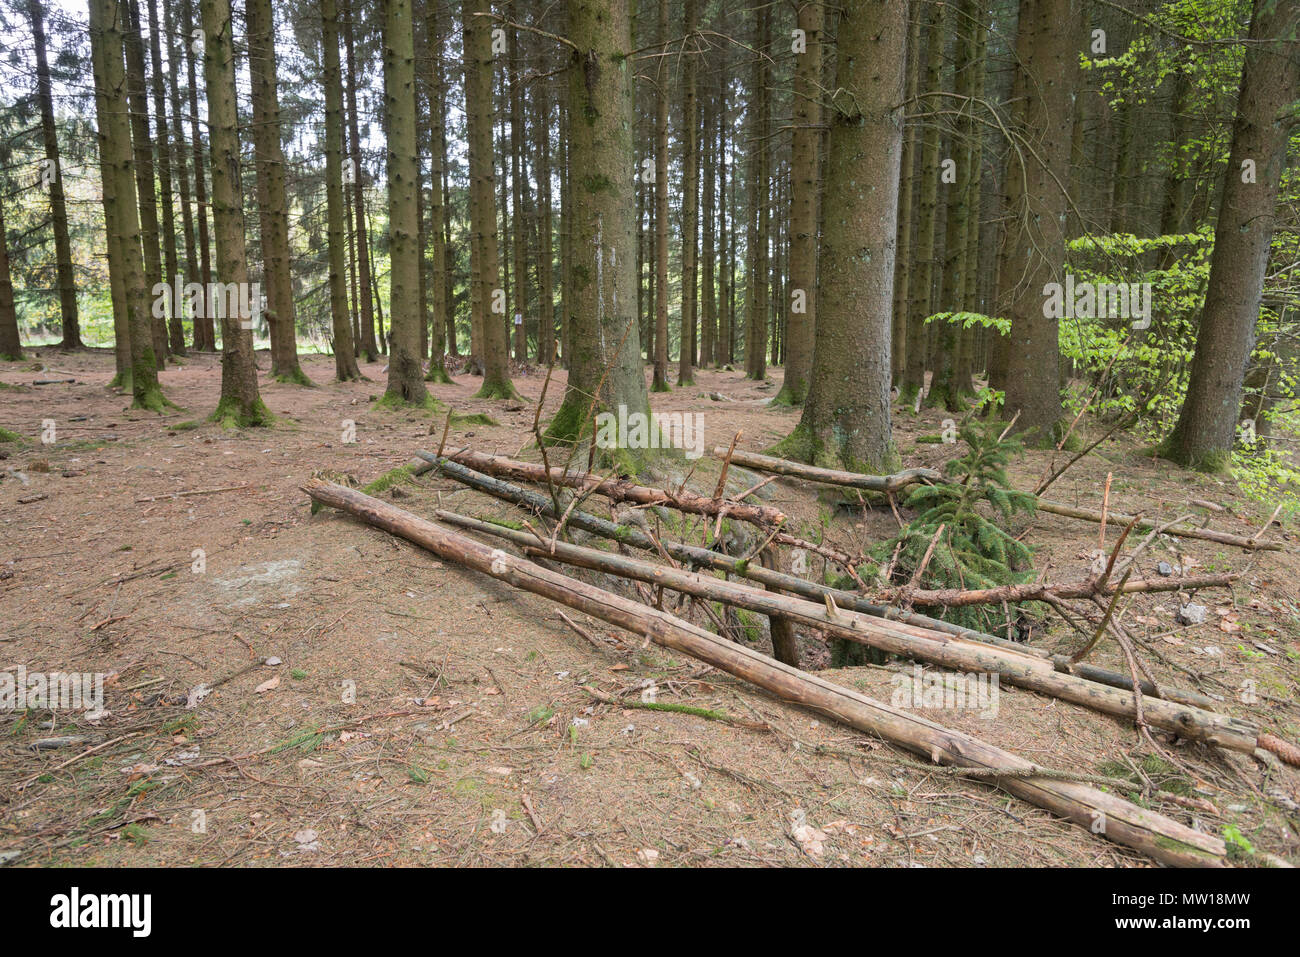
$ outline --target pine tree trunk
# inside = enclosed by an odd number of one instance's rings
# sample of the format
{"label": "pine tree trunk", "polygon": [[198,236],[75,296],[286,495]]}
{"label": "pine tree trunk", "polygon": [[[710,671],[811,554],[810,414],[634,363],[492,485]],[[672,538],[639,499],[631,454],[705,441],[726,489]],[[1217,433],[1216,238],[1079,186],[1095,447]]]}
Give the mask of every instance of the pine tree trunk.
{"label": "pine tree trunk", "polygon": [[770,276],[768,254],[771,194],[769,127],[770,123],[770,71],[767,53],[770,44],[771,7],[761,6],[755,9],[758,55],[753,58],[749,113],[749,189],[752,206],[749,224],[748,260],[747,273],[745,360],[747,378],[761,381],[766,378]]}
{"label": "pine tree trunk", "polygon": [[[959,313],[962,309],[966,290],[965,275],[967,251],[966,241],[970,216],[969,193],[972,174],[967,145],[974,136],[974,117],[975,23],[980,10],[978,0],[960,0],[955,27],[954,85],[960,113],[948,152],[955,165],[955,182],[944,185],[947,203],[942,284],[938,306],[941,311]],[[942,322],[937,331],[941,343],[936,356],[936,370],[927,403],[951,412],[961,411],[962,405],[958,382],[963,336],[960,326],[952,321]]]}
{"label": "pine tree trunk", "polygon": [[[910,249],[911,258],[909,299],[911,304],[907,325],[906,357],[899,401],[909,407],[924,389],[925,370],[927,365],[929,328],[924,321],[932,313],[935,267],[938,251],[936,247],[939,191],[941,131],[938,123],[926,123],[921,137],[921,167],[917,227]],[[926,24],[926,68],[922,95],[927,109],[942,109],[941,85],[946,13],[946,7],[933,3],[929,8]]]}
{"label": "pine tree trunk", "polygon": [[349,308],[347,282],[347,244],[346,229],[347,207],[343,183],[343,94],[339,50],[338,0],[321,0],[322,34],[322,66],[325,107],[325,141],[327,217],[327,234],[331,323],[337,381],[350,381],[362,378],[356,360]]}
{"label": "pine tree trunk", "polygon": [[463,7],[464,58],[470,178],[471,225],[480,265],[478,308],[482,333],[484,383],[477,395],[481,398],[514,398],[516,393],[509,376],[509,343],[505,323],[506,296],[500,282],[493,140],[493,78],[492,21],[488,18],[489,4],[486,0],[465,0]]}
{"label": "pine tree trunk", "polygon": [[293,292],[285,175],[285,162],[281,141],[280,111],[277,91],[278,75],[275,47],[275,25],[270,0],[246,0],[246,9],[256,174],[256,187],[261,233],[261,247],[271,351],[271,374],[280,381],[301,384],[309,383],[299,364],[296,349],[296,319]]}
{"label": "pine tree trunk", "polygon": [[[915,169],[917,146],[920,135],[918,124],[913,121],[905,124],[901,166],[901,187],[899,204],[898,247],[891,329],[891,374],[894,385],[901,387],[908,353],[909,309],[908,295],[913,264],[915,235],[916,175]],[[921,18],[917,3],[909,4],[910,24],[907,45],[907,75],[905,96],[911,110],[918,109],[915,104],[920,74],[920,60]]]}
{"label": "pine tree trunk", "polygon": [[366,360],[372,362],[378,360],[379,352],[375,329],[375,309],[364,191],[364,181],[357,101],[357,73],[355,51],[355,21],[360,0],[345,0],[344,19],[344,36],[346,60],[346,89],[350,163],[345,167],[351,174],[351,180],[354,224],[353,230],[358,276],[360,349]]}
{"label": "pine tree trunk", "polygon": [[685,38],[682,44],[685,61],[681,69],[683,84],[683,111],[679,136],[683,151],[682,214],[682,249],[681,344],[679,352],[678,386],[692,385],[697,331],[698,262],[697,253],[699,217],[698,195],[699,189],[699,126],[697,81],[699,52],[695,48],[695,34],[698,22],[698,0],[685,0]]}
{"label": "pine tree trunk", "polygon": [[[521,90],[521,67],[517,29],[508,27],[509,88],[508,101],[510,125],[510,199],[514,288],[512,316],[515,361],[524,364],[527,360],[528,277],[524,202],[525,178],[528,172],[524,168],[524,145],[526,141]],[[511,0],[507,8],[507,16],[510,21],[517,22],[515,3]]]}
{"label": "pine tree trunk", "polygon": [[172,184],[171,140],[167,115],[157,0],[147,0],[150,37],[150,79],[156,125],[157,164],[161,213],[160,240],[163,263],[163,277],[167,287],[166,300],[168,347],[170,353],[180,355],[186,353],[179,297],[173,294],[177,287],[178,267]]}
{"label": "pine tree trunk", "polygon": [[812,383],[798,428],[779,446],[783,455],[800,461],[870,473],[890,472],[898,460],[891,437],[890,402],[890,334],[905,69],[907,6],[905,0],[871,0],[841,9],[838,31],[836,94],[828,105],[829,138],[825,170],[825,195],[835,199],[827,208],[820,252],[820,301]]}
{"label": "pine tree trunk", "polygon": [[77,296],[69,233],[60,154],[54,111],[51,78],[48,64],[42,0],[27,0],[32,30],[37,72],[37,89],[46,166],[42,179],[48,189],[55,246],[56,272],[61,314],[61,350],[82,349],[79,325]]}
{"label": "pine tree trunk", "polygon": [[7,239],[5,230],[3,204],[0,199],[0,360],[15,361],[22,359],[23,355],[19,334]]}
{"label": "pine tree trunk", "polygon": [[[137,195],[146,280],[150,293],[155,299],[164,294],[158,216],[155,170],[146,83],[145,59],[138,0],[125,0],[124,8],[127,15],[125,36],[127,100],[130,112]],[[154,353],[158,369],[163,369],[168,345],[165,311],[151,308],[151,325]]]}
{"label": "pine tree trunk", "polygon": [[560,242],[561,274],[560,347],[562,364],[565,369],[569,369],[571,364],[572,340],[571,335],[572,326],[571,311],[573,298],[572,279],[572,188],[569,161],[570,154],[568,133],[570,125],[567,109],[560,108],[559,170],[561,194]]}
{"label": "pine tree trunk", "polygon": [[716,204],[716,149],[717,125],[714,121],[717,99],[711,89],[705,98],[701,125],[709,158],[704,163],[702,248],[701,257],[701,295],[702,327],[699,357],[700,366],[706,368],[714,364],[717,330],[716,259],[716,224],[714,220]]}
{"label": "pine tree trunk", "polygon": [[420,166],[417,149],[414,36],[414,23],[411,0],[384,0],[383,67],[385,110],[387,121],[387,179],[391,274],[390,287],[390,340],[387,389],[383,400],[386,404],[424,406],[432,404],[424,381],[420,353],[420,341],[423,318],[419,279],[421,260],[417,195],[420,188]]}
{"label": "pine tree trunk", "polygon": [[429,366],[424,380],[446,384],[452,381],[445,368],[445,351],[449,336],[454,337],[453,318],[449,313],[447,254],[443,181],[446,162],[446,83],[443,57],[445,36],[437,2],[429,1],[426,10],[426,30],[429,66],[429,127],[431,160],[429,218],[430,224],[431,268],[430,283],[432,290],[430,306],[429,349]]}
{"label": "pine tree trunk", "polygon": [[[566,443],[589,437],[597,410],[649,414],[649,404],[637,342],[635,305],[634,184],[628,172],[634,168],[632,75],[626,63],[633,45],[627,0],[569,0],[568,29],[572,47],[568,72],[568,115],[582,120],[570,125],[571,194],[573,199],[572,278],[574,301],[569,309],[573,350],[565,396],[547,430],[549,439]],[[605,450],[633,473],[644,452],[636,449]]]}
{"label": "pine tree trunk", "polygon": [[[235,56],[232,43],[232,22],[230,0],[200,0],[204,39],[204,69],[211,143],[212,202],[218,277],[225,289],[249,289],[240,172]],[[271,417],[259,396],[252,332],[253,317],[240,309],[220,308],[222,339],[222,374],[221,397],[213,418],[224,425],[241,427],[270,424]],[[251,308],[257,306],[249,293],[247,300]]]}
{"label": "pine tree trunk", "polygon": [[655,322],[653,342],[654,360],[652,390],[656,392],[669,391],[668,376],[668,306],[667,302],[668,244],[668,91],[671,73],[667,65],[669,0],[658,0],[657,35],[660,56],[655,78],[656,105],[655,120],[654,192],[655,197]]}
{"label": "pine tree trunk", "polygon": [[728,144],[727,81],[726,60],[725,55],[719,70],[718,153],[719,178],[720,298],[718,330],[715,348],[715,365],[723,367],[731,362],[732,326],[731,288],[734,282],[734,218],[730,214],[731,207],[728,197],[728,173],[727,154]]}
{"label": "pine tree trunk", "polygon": [[548,366],[555,362],[555,316],[553,278],[554,240],[553,235],[552,180],[550,145],[552,112],[547,88],[544,83],[539,86],[535,99],[537,114],[535,128],[537,139],[536,173],[539,185],[539,249],[538,258],[539,280],[538,318],[539,328],[539,364]]}
{"label": "pine tree trunk", "polygon": [[[209,205],[205,173],[205,150],[201,135],[198,103],[199,85],[197,81],[196,56],[200,51],[194,48],[202,43],[195,39],[194,0],[183,0],[183,33],[182,44],[185,50],[193,157],[199,267],[199,280],[206,291],[212,284],[211,242],[208,217]],[[193,317],[195,351],[216,351],[216,337],[213,315],[208,309],[199,309]]]}
{"label": "pine tree trunk", "polygon": [[[94,85],[99,166],[101,186],[101,202],[105,225],[105,259],[108,270],[113,319],[114,341],[115,375],[109,387],[119,387],[128,393],[132,393],[130,316],[126,299],[124,253],[121,241],[122,228],[117,217],[119,208],[116,197],[117,172],[110,164],[102,148],[102,137],[109,135],[110,116],[102,82],[105,66],[102,58],[106,44],[96,40],[92,31],[91,40],[91,54]],[[92,16],[99,17],[93,10]]]}
{"label": "pine tree trunk", "polygon": [[797,27],[803,31],[805,48],[796,55],[794,84],[790,219],[790,296],[781,298],[783,312],[787,315],[785,339],[785,370],[783,386],[775,401],[779,404],[800,405],[806,399],[811,372],[816,319],[818,192],[819,183],[818,160],[821,117],[819,89],[822,69],[821,36],[824,26],[824,8],[821,0],[806,0],[797,11]]}
{"label": "pine tree trunk", "polygon": [[[195,243],[191,188],[186,158],[188,145],[185,134],[179,87],[179,74],[183,56],[173,41],[176,36],[176,26],[174,20],[175,6],[168,2],[163,9],[164,38],[168,40],[168,60],[167,79],[172,118],[172,124],[168,133],[172,140],[172,151],[175,161],[181,211],[181,220],[185,257],[184,279],[186,284],[199,282],[197,251]],[[173,353],[184,354],[183,322],[186,317],[185,303],[188,298],[183,296],[177,305],[177,314],[182,325],[181,349],[173,342]],[[182,37],[180,43],[186,43],[188,38]],[[191,316],[192,323],[197,321]]]}
{"label": "pine tree trunk", "polygon": [[1026,168],[1008,176],[1006,188],[1012,220],[1008,223],[1007,251],[999,281],[1007,303],[1004,314],[1012,320],[1011,332],[1005,344],[1005,398],[1003,412],[1007,419],[1020,413],[1015,427],[1034,441],[1049,443],[1061,416],[1060,382],[1059,319],[1044,316],[1044,285],[1064,281],[1064,225],[1069,202],[1063,187],[1068,183],[1073,104],[1078,76],[1078,51],[1084,32],[1081,0],[1022,0],[1016,50],[1023,78],[1019,132],[1036,145],[1037,158],[1025,157]]}
{"label": "pine tree trunk", "polygon": [[1288,141],[1297,121],[1293,106],[1300,83],[1300,63],[1295,56],[1294,39],[1300,19],[1300,0],[1255,0],[1227,171],[1216,231],[1208,287],[1193,359],[1187,395],[1175,428],[1163,446],[1163,455],[1183,465],[1209,470],[1228,468],[1242,405],[1242,382],[1255,344],[1256,328],[1276,218],[1276,204],[1282,173],[1287,164]]}
{"label": "pine tree trunk", "polygon": [[116,238],[117,262],[125,314],[129,329],[130,363],[128,371],[134,406],[161,412],[168,403],[159,389],[152,320],[152,298],[144,268],[136,191],[135,158],[126,92],[127,84],[124,54],[127,13],[121,0],[92,0],[90,7],[90,29],[99,120],[99,146],[106,202],[111,198],[113,209],[106,212],[106,221],[115,235],[110,237],[110,252]]}

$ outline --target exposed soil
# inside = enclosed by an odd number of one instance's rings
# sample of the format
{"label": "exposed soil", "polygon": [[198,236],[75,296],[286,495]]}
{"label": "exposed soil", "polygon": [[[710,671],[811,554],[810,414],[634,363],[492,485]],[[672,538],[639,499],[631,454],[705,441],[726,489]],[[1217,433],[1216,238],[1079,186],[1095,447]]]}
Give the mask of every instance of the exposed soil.
{"label": "exposed soil", "polygon": [[[0,863],[97,865],[758,864],[923,866],[1146,865],[1148,861],[988,786],[957,779],[905,752],[781,702],[736,680],[579,615],[575,621],[608,648],[598,649],[563,623],[554,604],[461,569],[337,513],[312,516],[299,483],[321,469],[370,481],[439,442],[444,416],[372,410],[383,385],[382,363],[363,367],[371,382],[334,384],[332,359],[311,356],[302,363],[317,389],[261,381],[276,427],[232,433],[204,421],[219,398],[219,357],[193,356],[161,373],[166,394],[186,409],[162,417],[126,409],[127,399],[111,390],[112,354],[41,351],[22,363],[0,363],[0,425],[26,437],[0,448],[0,668],[108,673],[104,714],[0,711]],[[1190,540],[1153,543],[1137,563],[1144,576],[1163,560],[1197,572],[1242,571],[1238,587],[1198,595],[1210,613],[1204,625],[1178,626],[1176,594],[1137,596],[1121,604],[1125,623],[1146,641],[1145,660],[1160,680],[1223,698],[1223,708],[1300,741],[1300,564],[1292,551],[1259,554]],[[975,711],[930,710],[928,716],[1051,767],[1129,778],[1128,763],[1199,806],[1151,801],[1160,812],[1217,834],[1233,826],[1256,848],[1300,863],[1300,773],[1156,735],[1183,768],[1157,765],[1133,725],[1005,685],[992,721]],[[1076,465],[1053,488],[1053,498],[1099,508],[1107,471],[1113,473],[1110,509],[1152,515],[1208,514],[1212,527],[1249,536],[1273,511],[1222,480],[1174,469],[1122,437]],[[799,412],[767,407],[780,382],[750,383],[738,372],[698,372],[695,386],[652,397],[656,410],[700,413],[706,442],[762,451],[791,430]],[[526,402],[475,401],[473,376],[430,390],[459,413],[487,412],[500,424],[453,427],[448,442],[526,458],[543,373],[515,377]],[[898,527],[888,507],[834,512],[827,491],[781,479],[764,488],[771,502],[811,530],[830,515],[829,539],[852,552]],[[1054,581],[1085,577],[1099,526],[1041,514],[1028,534],[1038,570]],[[468,514],[506,516],[503,505],[430,476],[383,494],[417,514],[442,504]],[[939,431],[942,412],[898,412],[895,434],[906,465],[940,465],[952,450],[915,439]],[[823,676],[887,701],[908,662],[822,671]],[[652,680],[659,700],[725,712],[734,722],[632,707]],[[1054,619],[1032,628],[1031,642],[1072,651],[1085,639]],[[1029,452],[1013,471],[1020,487],[1033,487],[1051,453]],[[702,490],[716,482],[719,464],[709,456],[681,467]],[[827,834],[820,849],[799,844],[791,827],[805,821]],[[1088,660],[1125,671],[1119,650],[1106,640]],[[819,636],[802,636],[809,667],[828,661]],[[76,743],[35,752],[34,740],[75,735]],[[582,685],[629,700],[626,708],[595,701]],[[1208,498],[1231,511],[1207,514],[1188,500]],[[560,373],[546,393],[547,414],[560,402]],[[200,684],[214,689],[188,709],[185,701]],[[67,374],[75,384],[30,385]]]}

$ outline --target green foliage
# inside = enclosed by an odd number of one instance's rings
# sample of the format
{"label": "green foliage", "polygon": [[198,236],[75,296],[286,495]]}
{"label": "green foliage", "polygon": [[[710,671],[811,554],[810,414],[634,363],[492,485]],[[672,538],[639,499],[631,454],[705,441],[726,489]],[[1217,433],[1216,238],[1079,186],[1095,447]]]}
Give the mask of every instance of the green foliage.
{"label": "green foliage", "polygon": [[977,328],[991,329],[1000,335],[1006,335],[1010,333],[1011,327],[1011,320],[1006,318],[989,316],[981,313],[964,311],[937,313],[926,318],[925,323],[932,323],[944,322],[958,325],[963,329]]}
{"label": "green foliage", "polygon": [[[947,463],[945,469],[952,481],[915,488],[903,503],[918,512],[894,539],[876,545],[871,556],[885,566],[897,551],[892,572],[893,584],[908,584],[933,544],[933,551],[919,578],[920,589],[979,589],[1024,582],[1032,578],[1031,550],[1005,529],[1017,513],[1033,514],[1037,499],[1012,487],[1006,469],[1011,457],[1021,452],[1022,445],[1013,438],[1001,438],[1004,423],[972,416],[959,425],[958,434],[968,451]],[[982,625],[977,607],[949,609],[944,618],[975,629]]]}

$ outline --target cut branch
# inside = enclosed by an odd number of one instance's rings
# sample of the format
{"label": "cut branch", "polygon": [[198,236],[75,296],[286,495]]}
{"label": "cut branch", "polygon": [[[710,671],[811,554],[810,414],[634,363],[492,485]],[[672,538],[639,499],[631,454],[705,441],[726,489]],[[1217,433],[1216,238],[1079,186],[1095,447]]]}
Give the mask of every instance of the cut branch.
{"label": "cut branch", "polygon": [[[934,469],[916,468],[885,476],[876,476],[807,465],[776,457],[734,449],[730,454],[730,462],[742,466],[823,483],[880,492],[892,493],[914,484],[939,482],[943,480],[942,474]],[[728,449],[718,446],[711,451],[715,457],[724,458],[728,455]]]}
{"label": "cut branch", "polygon": [[[463,449],[445,454],[445,458],[485,473],[539,483],[549,482],[588,493],[594,492],[616,502],[630,502],[641,505],[670,507],[688,513],[728,517],[760,525],[779,525],[787,519],[780,510],[767,506],[712,499],[681,489],[676,492],[642,486],[620,479],[604,479],[590,472],[574,472],[558,467],[547,468],[543,466]],[[418,452],[419,457],[436,462],[437,457],[426,452]]]}

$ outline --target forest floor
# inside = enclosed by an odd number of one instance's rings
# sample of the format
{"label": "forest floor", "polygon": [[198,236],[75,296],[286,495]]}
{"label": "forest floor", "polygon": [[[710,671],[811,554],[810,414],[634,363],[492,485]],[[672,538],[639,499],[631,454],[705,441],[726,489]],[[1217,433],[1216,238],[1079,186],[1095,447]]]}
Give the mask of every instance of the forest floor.
{"label": "forest floor", "polygon": [[[443,415],[372,409],[383,388],[382,362],[363,366],[369,382],[334,384],[329,357],[303,362],[317,389],[273,383],[263,369],[262,394],[277,419],[274,428],[228,432],[204,420],[218,402],[220,357],[192,356],[161,373],[165,393],[185,409],[162,416],[126,409],[123,395],[110,391],[112,353],[40,350],[18,363],[0,363],[0,424],[25,438],[0,447],[0,669],[107,673],[105,715],[0,712],[0,862],[21,865],[604,865],[1144,866],[1149,861],[983,784],[959,780],[899,749],[782,702],[729,676],[569,612],[609,647],[601,652],[564,624],[555,605],[454,565],[335,512],[312,516],[299,484],[321,469],[369,481],[439,443]],[[1199,572],[1241,571],[1238,586],[1197,596],[1211,610],[1204,625],[1178,626],[1176,594],[1137,595],[1123,604],[1124,621],[1152,648],[1144,657],[1159,679],[1224,698],[1223,708],[1300,741],[1300,561],[1294,551],[1250,553],[1187,539],[1146,550],[1137,566],[1147,576],[1162,559]],[[1255,847],[1300,863],[1300,772],[1156,735],[1183,768],[1162,764],[1129,723],[1003,685],[994,720],[974,710],[926,710],[925,715],[1047,766],[1134,780],[1144,774],[1199,806],[1153,805],[1169,816],[1220,835],[1232,827]],[[1054,499],[1099,508],[1107,472],[1112,472],[1111,510],[1175,518],[1203,498],[1230,509],[1210,516],[1213,528],[1250,536],[1273,511],[1224,480],[1179,470],[1121,436],[1071,468],[1053,487]],[[780,383],[751,383],[738,372],[699,371],[695,386],[652,397],[655,410],[700,413],[707,447],[743,430],[740,448],[762,451],[793,428],[799,412],[765,405]],[[515,376],[525,402],[474,400],[479,381],[466,375],[430,391],[460,413],[486,412],[501,424],[454,427],[447,443],[525,458],[543,373]],[[763,490],[795,522],[813,529],[829,516],[828,538],[853,551],[898,529],[888,507],[834,513],[825,489],[780,479]],[[1099,526],[1040,514],[1026,536],[1050,580],[1085,578]],[[401,507],[425,515],[440,504],[471,515],[506,515],[503,505],[428,475],[391,493]],[[939,466],[951,448],[915,440],[938,432],[944,412],[897,413],[896,439],[906,465]],[[888,702],[906,662],[820,671],[823,676]],[[648,678],[661,700],[727,712],[735,722],[599,703],[582,686],[633,701]],[[1082,640],[1057,619],[1032,629],[1032,643],[1072,651]],[[1028,452],[1012,470],[1018,488],[1032,488],[1052,453]],[[691,483],[711,491],[720,463],[699,458]],[[828,663],[817,635],[801,636],[807,667]],[[796,841],[791,826],[806,821],[827,835],[818,847]],[[1125,671],[1118,649],[1106,641],[1089,660]],[[35,739],[73,735],[66,747],[33,751]],[[563,394],[559,375],[546,394],[547,415]],[[201,684],[214,689],[188,709],[185,698]],[[345,419],[355,422],[356,442],[344,442]],[[73,384],[31,385],[64,374]],[[1258,699],[1242,703],[1247,680]]]}

